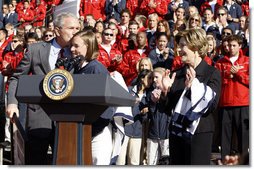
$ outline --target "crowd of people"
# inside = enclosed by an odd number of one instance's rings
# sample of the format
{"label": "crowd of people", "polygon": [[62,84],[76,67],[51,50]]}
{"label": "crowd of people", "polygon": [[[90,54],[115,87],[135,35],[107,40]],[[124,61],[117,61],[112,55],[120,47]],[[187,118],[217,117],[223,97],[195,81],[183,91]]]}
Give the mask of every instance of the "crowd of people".
{"label": "crowd of people", "polygon": [[49,163],[46,156],[49,145],[53,148],[55,125],[39,105],[19,103],[15,96],[19,75],[45,75],[51,70],[55,69],[55,64],[60,54],[67,58],[81,56],[81,61],[74,69],[74,74],[102,74],[109,75],[120,74],[129,90],[130,94],[136,98],[136,102],[132,109],[133,120],[124,125],[124,135],[117,159],[112,158],[113,131],[116,127],[113,118],[115,109],[110,106],[92,126],[92,159],[94,165],[160,165],[162,159],[168,159],[167,164],[176,165],[211,165],[211,152],[220,152],[222,160],[218,164],[228,164],[230,155],[248,155],[249,151],[249,30],[249,0],[100,0],[80,0],[79,17],[69,13],[62,13],[53,18],[54,7],[63,3],[62,0],[49,1],[45,0],[23,0],[19,2],[13,0],[8,4],[3,4],[0,16],[0,50],[1,90],[5,91],[1,96],[1,105],[6,107],[1,116],[6,113],[6,121],[5,126],[1,132],[1,141],[10,141],[9,124],[14,112],[18,114],[20,120],[28,136],[26,163],[40,165]]}

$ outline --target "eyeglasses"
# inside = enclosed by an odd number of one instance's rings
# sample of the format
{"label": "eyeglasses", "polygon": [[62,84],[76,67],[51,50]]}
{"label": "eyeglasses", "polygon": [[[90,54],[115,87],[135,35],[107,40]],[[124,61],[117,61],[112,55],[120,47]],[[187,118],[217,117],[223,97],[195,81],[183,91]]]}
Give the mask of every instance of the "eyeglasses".
{"label": "eyeglasses", "polygon": [[199,19],[191,18],[191,21],[194,21],[199,22]]}
{"label": "eyeglasses", "polygon": [[53,37],[53,35],[47,34],[46,33],[45,37]]}
{"label": "eyeglasses", "polygon": [[224,16],[226,14],[224,13],[219,13],[216,15],[220,16]]}
{"label": "eyeglasses", "polygon": [[111,36],[112,38],[113,34],[108,33],[104,33],[105,36]]}
{"label": "eyeglasses", "polygon": [[227,32],[223,32],[222,35],[231,35],[231,33]]}
{"label": "eyeglasses", "polygon": [[11,42],[16,43],[18,42],[18,40],[14,40]]}

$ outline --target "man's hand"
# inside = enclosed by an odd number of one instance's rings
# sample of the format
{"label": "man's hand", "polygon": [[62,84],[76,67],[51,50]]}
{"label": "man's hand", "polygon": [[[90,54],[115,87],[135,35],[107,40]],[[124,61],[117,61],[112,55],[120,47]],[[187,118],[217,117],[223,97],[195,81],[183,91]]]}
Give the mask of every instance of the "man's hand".
{"label": "man's hand", "polygon": [[169,56],[169,51],[170,51],[169,47],[166,47],[163,51],[163,53],[162,54],[164,59],[166,60]]}
{"label": "man's hand", "polygon": [[238,64],[237,65],[233,65],[230,70],[230,71],[232,74],[236,74],[242,67]]}
{"label": "man's hand", "polygon": [[153,1],[155,0],[150,0],[149,4],[147,5],[151,8],[156,8],[157,6],[157,4]]}
{"label": "man's hand", "polygon": [[2,66],[3,64],[2,75],[7,76],[11,75],[13,72],[14,71],[10,63],[4,60],[3,59],[3,63]]}
{"label": "man's hand", "polygon": [[12,119],[14,114],[15,112],[18,118],[19,116],[19,112],[17,104],[8,104],[6,111],[8,117],[11,119]]}
{"label": "man's hand", "polygon": [[116,54],[116,56],[111,60],[118,62],[116,63],[120,64],[123,58],[122,59],[122,55]]}
{"label": "man's hand", "polygon": [[149,107],[147,107],[143,108],[140,112],[140,114],[144,115],[149,111],[148,108]]}
{"label": "man's hand", "polygon": [[218,161],[218,165],[238,165],[239,163],[239,156],[238,155],[234,155],[232,156],[226,155],[223,161],[219,160]]}

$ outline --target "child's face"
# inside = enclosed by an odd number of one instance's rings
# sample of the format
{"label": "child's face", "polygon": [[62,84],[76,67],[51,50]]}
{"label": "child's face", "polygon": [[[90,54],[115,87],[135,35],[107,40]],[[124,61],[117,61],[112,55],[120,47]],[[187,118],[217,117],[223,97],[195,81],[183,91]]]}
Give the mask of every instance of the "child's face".
{"label": "child's face", "polygon": [[162,74],[158,72],[154,72],[153,75],[153,84],[155,88],[160,88],[162,84]]}
{"label": "child's face", "polygon": [[150,66],[148,61],[142,61],[144,62],[140,63],[140,70],[146,70],[144,69],[150,70]]}
{"label": "child's face", "polygon": [[209,40],[208,43],[208,52],[212,52],[214,48],[214,45],[212,40]]}

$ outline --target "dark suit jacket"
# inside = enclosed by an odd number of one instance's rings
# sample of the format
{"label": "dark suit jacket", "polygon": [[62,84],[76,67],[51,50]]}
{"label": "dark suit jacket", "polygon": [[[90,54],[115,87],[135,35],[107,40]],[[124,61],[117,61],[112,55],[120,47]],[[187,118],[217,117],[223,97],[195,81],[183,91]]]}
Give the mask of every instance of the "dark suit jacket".
{"label": "dark suit jacket", "polygon": [[[214,112],[217,107],[219,100],[220,96],[221,82],[221,78],[220,73],[217,69],[212,66],[208,65],[203,59],[200,64],[195,68],[196,74],[196,78],[201,82],[208,85],[212,90],[216,92],[216,96],[215,100],[212,105],[208,110],[205,115],[201,116],[200,122],[195,133],[206,132],[213,132],[214,130],[214,122],[212,113]],[[185,87],[185,82],[186,76],[185,78],[186,73],[186,69],[187,67],[186,66],[176,71],[176,77],[175,81],[172,86],[168,95],[168,111],[171,112],[175,107]]]}
{"label": "dark suit jacket", "polygon": [[15,12],[16,13],[12,13],[8,16],[10,17],[6,16],[4,18],[4,25],[7,25],[5,24],[10,23],[14,25],[15,27],[18,23],[18,14]]}
{"label": "dark suit jacket", "polygon": [[[8,104],[17,104],[18,102],[15,96],[18,81],[18,77],[21,75],[27,75],[32,72],[32,75],[44,75],[51,71],[49,63],[49,57],[51,45],[51,43],[41,42],[40,43],[36,43],[29,46],[28,49],[23,58],[17,67],[18,72],[16,72],[10,77],[10,81],[8,95]],[[28,118],[27,126],[27,130],[40,129],[40,128],[51,129],[52,127],[52,123],[49,117],[48,116],[39,105],[33,104],[28,104],[27,116]],[[29,89],[29,84],[28,87]]]}

